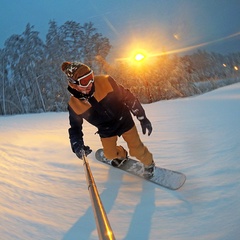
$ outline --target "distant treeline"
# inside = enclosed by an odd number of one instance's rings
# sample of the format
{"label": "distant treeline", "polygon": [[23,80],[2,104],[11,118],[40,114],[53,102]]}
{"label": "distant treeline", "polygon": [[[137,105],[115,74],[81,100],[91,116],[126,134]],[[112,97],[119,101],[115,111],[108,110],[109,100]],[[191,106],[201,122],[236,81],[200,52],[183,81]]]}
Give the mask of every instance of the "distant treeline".
{"label": "distant treeline", "polygon": [[[67,21],[61,26],[57,26],[56,21],[50,21],[48,32],[44,43],[39,36],[39,32],[35,31],[33,26],[27,24],[25,31],[19,35],[12,35],[5,43],[4,48],[0,50],[0,115],[4,115],[56,111],[66,111],[69,94],[66,89],[67,83],[64,75],[60,69],[61,63],[66,60],[71,61],[81,61],[88,65],[94,70],[95,74],[110,74],[120,83],[134,92],[141,102],[147,103],[161,100],[188,96],[208,91],[219,86],[217,80],[222,80],[227,79],[224,84],[240,81],[239,75],[240,61],[240,53],[235,53],[227,55],[216,54],[198,50],[196,53],[184,56],[170,55],[164,53],[160,56],[154,58],[154,61],[141,63],[137,66],[133,66],[127,62],[121,61],[109,65],[106,60],[111,48],[110,40],[97,31],[92,22],[82,24],[72,21]],[[198,84],[200,82],[207,82],[207,89]]]}

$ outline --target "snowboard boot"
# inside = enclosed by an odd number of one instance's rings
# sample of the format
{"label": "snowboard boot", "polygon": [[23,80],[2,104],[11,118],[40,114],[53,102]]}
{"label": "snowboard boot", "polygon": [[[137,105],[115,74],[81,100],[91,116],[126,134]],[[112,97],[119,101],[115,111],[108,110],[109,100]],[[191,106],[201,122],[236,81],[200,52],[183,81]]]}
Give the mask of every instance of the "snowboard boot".
{"label": "snowboard boot", "polygon": [[111,160],[111,165],[114,167],[119,167],[123,165],[125,161],[127,161],[128,158],[126,157],[127,158],[118,159],[118,158]]}
{"label": "snowboard boot", "polygon": [[114,167],[119,167],[124,164],[124,162],[128,160],[128,155],[127,151],[123,148],[124,151],[126,155],[125,156],[125,157],[120,158],[116,158],[112,160],[111,161],[111,165]]}
{"label": "snowboard boot", "polygon": [[144,165],[144,169],[143,176],[145,178],[149,178],[153,177],[155,168],[155,163],[154,161],[149,165]]}

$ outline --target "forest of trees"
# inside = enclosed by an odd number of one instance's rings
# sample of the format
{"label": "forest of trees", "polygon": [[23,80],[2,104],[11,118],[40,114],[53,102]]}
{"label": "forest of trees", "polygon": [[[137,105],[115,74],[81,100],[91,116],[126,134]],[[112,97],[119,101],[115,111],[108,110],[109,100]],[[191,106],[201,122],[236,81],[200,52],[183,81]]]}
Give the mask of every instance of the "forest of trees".
{"label": "forest of trees", "polygon": [[110,40],[97,31],[92,22],[82,24],[72,21],[65,22],[62,26],[57,26],[56,21],[50,21],[48,32],[44,43],[39,36],[39,32],[35,31],[33,26],[27,24],[25,31],[19,35],[13,35],[5,41],[4,48],[0,50],[0,115],[5,115],[55,111],[65,111],[69,97],[67,90],[67,82],[64,75],[60,69],[62,61],[81,61],[88,65],[94,70],[95,74],[110,74],[120,83],[131,90],[139,99],[142,103],[147,103],[161,100],[188,96],[201,93],[218,87],[222,85],[240,81],[239,71],[240,63],[240,52],[227,55],[223,55],[199,50],[194,54],[182,56],[163,54],[155,59],[154,63],[141,65],[137,68],[133,68],[126,62],[116,62],[112,64],[107,63],[107,57],[110,53],[111,47]]}
{"label": "forest of trees", "polygon": [[133,91],[143,103],[153,102],[165,99],[169,99],[190,96],[212,90],[222,86],[240,81],[240,52],[227,55],[223,55],[215,53],[209,53],[205,51],[198,50],[196,53],[189,55],[181,56],[164,54],[158,57],[155,57],[155,63],[142,66],[134,71],[128,64],[123,62],[117,63],[115,65],[110,72],[112,76],[116,77],[122,84]]}

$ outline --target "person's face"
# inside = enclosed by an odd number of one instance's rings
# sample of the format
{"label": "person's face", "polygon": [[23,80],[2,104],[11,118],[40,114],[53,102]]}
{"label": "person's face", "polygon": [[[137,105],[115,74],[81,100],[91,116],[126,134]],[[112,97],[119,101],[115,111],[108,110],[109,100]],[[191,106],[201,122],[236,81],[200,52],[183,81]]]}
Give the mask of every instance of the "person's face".
{"label": "person's face", "polygon": [[94,83],[90,83],[87,87],[83,87],[79,85],[71,83],[69,83],[72,88],[84,94],[89,94],[90,90],[91,91],[93,84]]}
{"label": "person's face", "polygon": [[92,88],[94,80],[94,76],[92,71],[89,72],[89,73],[84,76],[80,77],[79,77],[76,79],[68,78],[69,84],[71,87],[80,92],[84,94],[89,94]]}

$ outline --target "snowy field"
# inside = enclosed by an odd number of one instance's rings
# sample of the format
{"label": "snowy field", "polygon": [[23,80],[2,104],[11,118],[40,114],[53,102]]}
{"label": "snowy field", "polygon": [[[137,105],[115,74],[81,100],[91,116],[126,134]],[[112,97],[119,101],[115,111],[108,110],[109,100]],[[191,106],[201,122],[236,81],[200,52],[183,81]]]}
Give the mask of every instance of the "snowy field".
{"label": "snowy field", "polygon": [[[100,141],[95,133],[96,129],[85,122],[85,141],[94,151],[88,158],[98,189],[101,198],[116,238],[126,240],[229,240],[240,240],[240,84],[234,84],[196,97],[158,102],[144,106],[148,117],[152,122],[154,131],[150,137],[141,135],[143,140],[155,156],[157,165],[186,173],[187,181],[183,187],[176,191],[167,190],[118,170],[109,167],[94,160],[94,153],[100,146]],[[68,138],[68,113],[43,113],[0,117],[0,187],[1,197],[0,240],[93,240],[98,239],[96,228],[82,163],[71,151]],[[139,122],[137,126],[140,132]]]}

